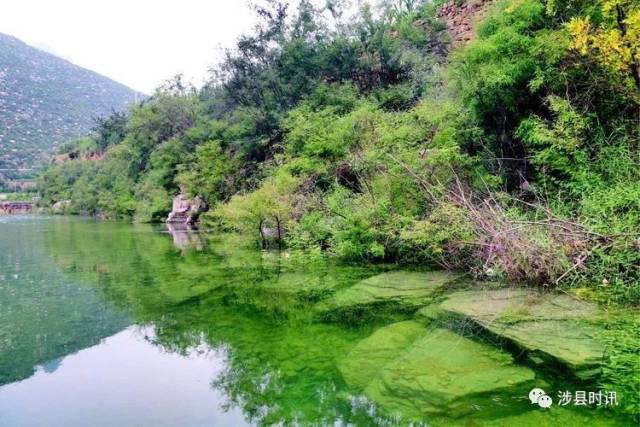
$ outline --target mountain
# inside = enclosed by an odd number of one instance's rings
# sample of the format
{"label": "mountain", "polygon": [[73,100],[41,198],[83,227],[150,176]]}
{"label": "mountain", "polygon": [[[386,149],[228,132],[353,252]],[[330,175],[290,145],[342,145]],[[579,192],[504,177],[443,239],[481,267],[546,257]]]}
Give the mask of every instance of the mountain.
{"label": "mountain", "polygon": [[16,38],[0,33],[0,176],[10,177],[26,174],[19,169],[35,169],[42,165],[59,144],[68,139],[84,135],[92,126],[94,117],[107,115],[113,110],[123,109],[136,98],[136,91],[94,72],[75,65],[66,60],[30,46]]}

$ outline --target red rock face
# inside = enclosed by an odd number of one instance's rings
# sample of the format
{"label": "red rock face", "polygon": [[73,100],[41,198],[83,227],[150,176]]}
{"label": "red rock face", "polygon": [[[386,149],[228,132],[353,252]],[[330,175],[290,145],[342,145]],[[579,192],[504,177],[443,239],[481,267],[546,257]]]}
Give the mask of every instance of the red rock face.
{"label": "red rock face", "polygon": [[452,37],[454,46],[466,43],[472,39],[474,24],[481,20],[486,14],[493,0],[479,0],[459,1],[451,0],[443,5],[438,12],[438,17],[444,21]]}

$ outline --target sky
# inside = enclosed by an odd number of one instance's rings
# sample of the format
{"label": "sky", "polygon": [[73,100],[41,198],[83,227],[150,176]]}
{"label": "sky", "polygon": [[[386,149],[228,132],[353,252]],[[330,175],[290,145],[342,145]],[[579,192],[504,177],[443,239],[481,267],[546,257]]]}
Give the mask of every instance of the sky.
{"label": "sky", "polygon": [[232,47],[238,36],[250,30],[255,22],[254,14],[250,9],[247,0],[24,0],[11,0],[3,2],[0,17],[0,32],[14,36],[31,45],[58,55],[80,66],[90,69],[146,94],[151,94],[156,87],[178,73],[183,73],[187,81],[200,86],[207,75],[207,70],[221,59],[224,48]]}

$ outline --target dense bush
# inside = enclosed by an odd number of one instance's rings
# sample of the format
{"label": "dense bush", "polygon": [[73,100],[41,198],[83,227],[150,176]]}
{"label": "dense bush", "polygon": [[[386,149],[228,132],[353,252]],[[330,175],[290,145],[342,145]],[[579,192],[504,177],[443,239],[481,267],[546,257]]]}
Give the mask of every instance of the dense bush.
{"label": "dense bush", "polygon": [[163,219],[170,208],[171,197],[179,193],[205,198],[211,210],[202,217],[201,226],[249,233],[263,248],[275,243],[305,250],[323,250],[344,259],[410,262],[464,269],[480,276],[496,276],[543,285],[596,289],[597,299],[640,304],[640,125],[638,6],[629,0],[503,0],[495,4],[470,43],[452,48],[443,25],[436,17],[438,3],[383,2],[380,10],[365,6],[353,17],[330,1],[325,8],[304,0],[292,13],[283,2],[270,1],[256,8],[261,21],[253,33],[241,38],[202,90],[187,87],[178,76],[128,112],[101,119],[90,137],[67,144],[62,150],[74,159],[52,165],[39,180],[43,205],[68,200],[71,212],[154,221]]}

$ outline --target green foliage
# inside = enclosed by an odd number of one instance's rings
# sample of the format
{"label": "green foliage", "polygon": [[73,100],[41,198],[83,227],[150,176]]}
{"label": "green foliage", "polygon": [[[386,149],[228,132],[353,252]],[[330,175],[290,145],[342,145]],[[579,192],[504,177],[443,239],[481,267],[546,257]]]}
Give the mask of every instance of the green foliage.
{"label": "green foliage", "polygon": [[471,107],[481,120],[489,121],[497,109],[503,109],[507,113],[516,114],[524,106],[528,99],[527,83],[534,75],[537,59],[535,55],[535,41],[532,35],[543,27],[544,20],[543,5],[535,0],[523,0],[511,3],[505,1],[481,26],[476,40],[471,42],[468,47],[459,52],[452,67],[453,79],[461,96]]}
{"label": "green foliage", "polygon": [[52,205],[60,201],[70,199],[72,192],[71,190],[78,179],[85,174],[89,174],[93,172],[93,165],[86,161],[75,161],[63,163],[59,166],[51,168],[44,173],[39,179],[39,191],[41,195],[43,204],[48,205]]}
{"label": "green foliage", "polygon": [[95,124],[93,128],[97,147],[100,151],[104,151],[109,146],[122,142],[126,136],[128,119],[127,115],[123,112],[113,111],[109,117],[99,117],[95,119]]}
{"label": "green foliage", "polygon": [[515,134],[533,151],[531,163],[538,166],[538,182],[546,188],[553,185],[564,187],[570,190],[583,180],[583,175],[587,165],[587,153],[582,148],[584,137],[588,123],[586,118],[580,114],[564,99],[554,96],[549,96],[548,101],[549,108],[553,115],[553,119],[548,123],[535,115],[522,121]]}
{"label": "green foliage", "polygon": [[136,190],[136,197],[135,210],[136,220],[143,222],[159,222],[166,218],[167,213],[171,210],[171,196],[163,187],[159,186],[154,182],[153,177],[149,176],[137,185]]}
{"label": "green foliage", "polygon": [[188,169],[183,167],[176,179],[182,189],[190,196],[201,195],[210,203],[218,201],[226,201],[234,194],[238,186],[235,180],[234,172],[239,168],[239,164],[235,159],[231,158],[227,152],[223,151],[218,140],[213,140],[201,144],[196,147],[195,163]]}
{"label": "green foliage", "polygon": [[1,193],[0,196],[1,200],[12,201],[31,201],[38,194],[34,192],[14,192],[12,193]]}
{"label": "green foliage", "polygon": [[608,345],[610,350],[607,355],[607,362],[603,368],[602,387],[611,390],[617,390],[620,395],[619,400],[622,406],[621,411],[637,418],[640,413],[640,366],[638,362],[640,343],[640,339],[637,333],[640,327],[640,321],[638,317],[626,316],[614,316],[613,319],[605,321],[607,330],[601,337]]}
{"label": "green foliage", "polygon": [[385,258],[385,238],[384,225],[388,220],[388,212],[385,208],[384,201],[370,199],[368,195],[353,195],[343,188],[339,188],[327,196],[326,202],[330,212],[334,212],[338,217],[335,222],[333,235],[330,244],[336,254],[340,257],[352,260],[380,260]]}
{"label": "green foliage", "polygon": [[58,154],[63,155],[67,155],[72,158],[76,158],[83,154],[92,153],[97,147],[97,145],[93,138],[88,137],[84,137],[68,141],[58,147]]}
{"label": "green foliage", "polygon": [[362,144],[372,130],[372,124],[376,119],[376,109],[370,104],[365,103],[354,110],[342,116],[337,115],[332,106],[324,108],[318,111],[313,111],[310,105],[304,104],[290,113],[284,121],[284,127],[287,132],[286,141],[287,153],[293,156],[299,155],[310,158],[317,158],[327,160],[337,160],[345,157],[352,147],[357,144]]}
{"label": "green foliage", "polygon": [[293,207],[295,192],[298,182],[294,177],[286,174],[281,174],[264,181],[260,188],[248,194],[238,194],[233,196],[228,203],[221,205],[217,212],[212,213],[222,219],[231,228],[256,237],[264,248],[267,244],[269,239],[274,239],[281,242],[285,234]]}
{"label": "green foliage", "polygon": [[453,204],[444,204],[437,207],[432,211],[427,219],[415,221],[408,227],[401,232],[401,254],[403,258],[417,262],[425,262],[442,266],[462,265],[468,262],[465,258],[470,257],[471,245],[474,240],[474,230],[463,210]]}
{"label": "green foliage", "polygon": [[[211,210],[201,217],[201,226],[246,233],[265,247],[274,242],[352,260],[416,262],[463,268],[482,274],[490,264],[515,280],[598,289],[594,296],[605,301],[637,303],[640,296],[637,241],[640,228],[638,88],[634,85],[636,12],[629,1],[501,0],[476,28],[476,39],[447,53],[446,30],[437,17],[438,2],[421,5],[414,1],[382,2],[378,9],[365,5],[352,17],[334,1],[321,8],[305,0],[292,12],[284,2],[270,1],[256,7],[260,20],[254,32],[240,38],[202,90],[187,87],[178,75],[125,115],[116,114],[99,122],[92,136],[64,147],[71,160],[52,165],[39,180],[43,205],[66,201],[72,211],[111,217],[128,217],[143,221],[161,221],[170,209],[171,198],[180,193],[206,200]],[[558,217],[585,241],[573,241],[556,229]],[[488,264],[480,248],[497,244],[503,248]],[[616,59],[612,54],[617,46],[623,55]],[[585,262],[572,269],[575,258]]]}

